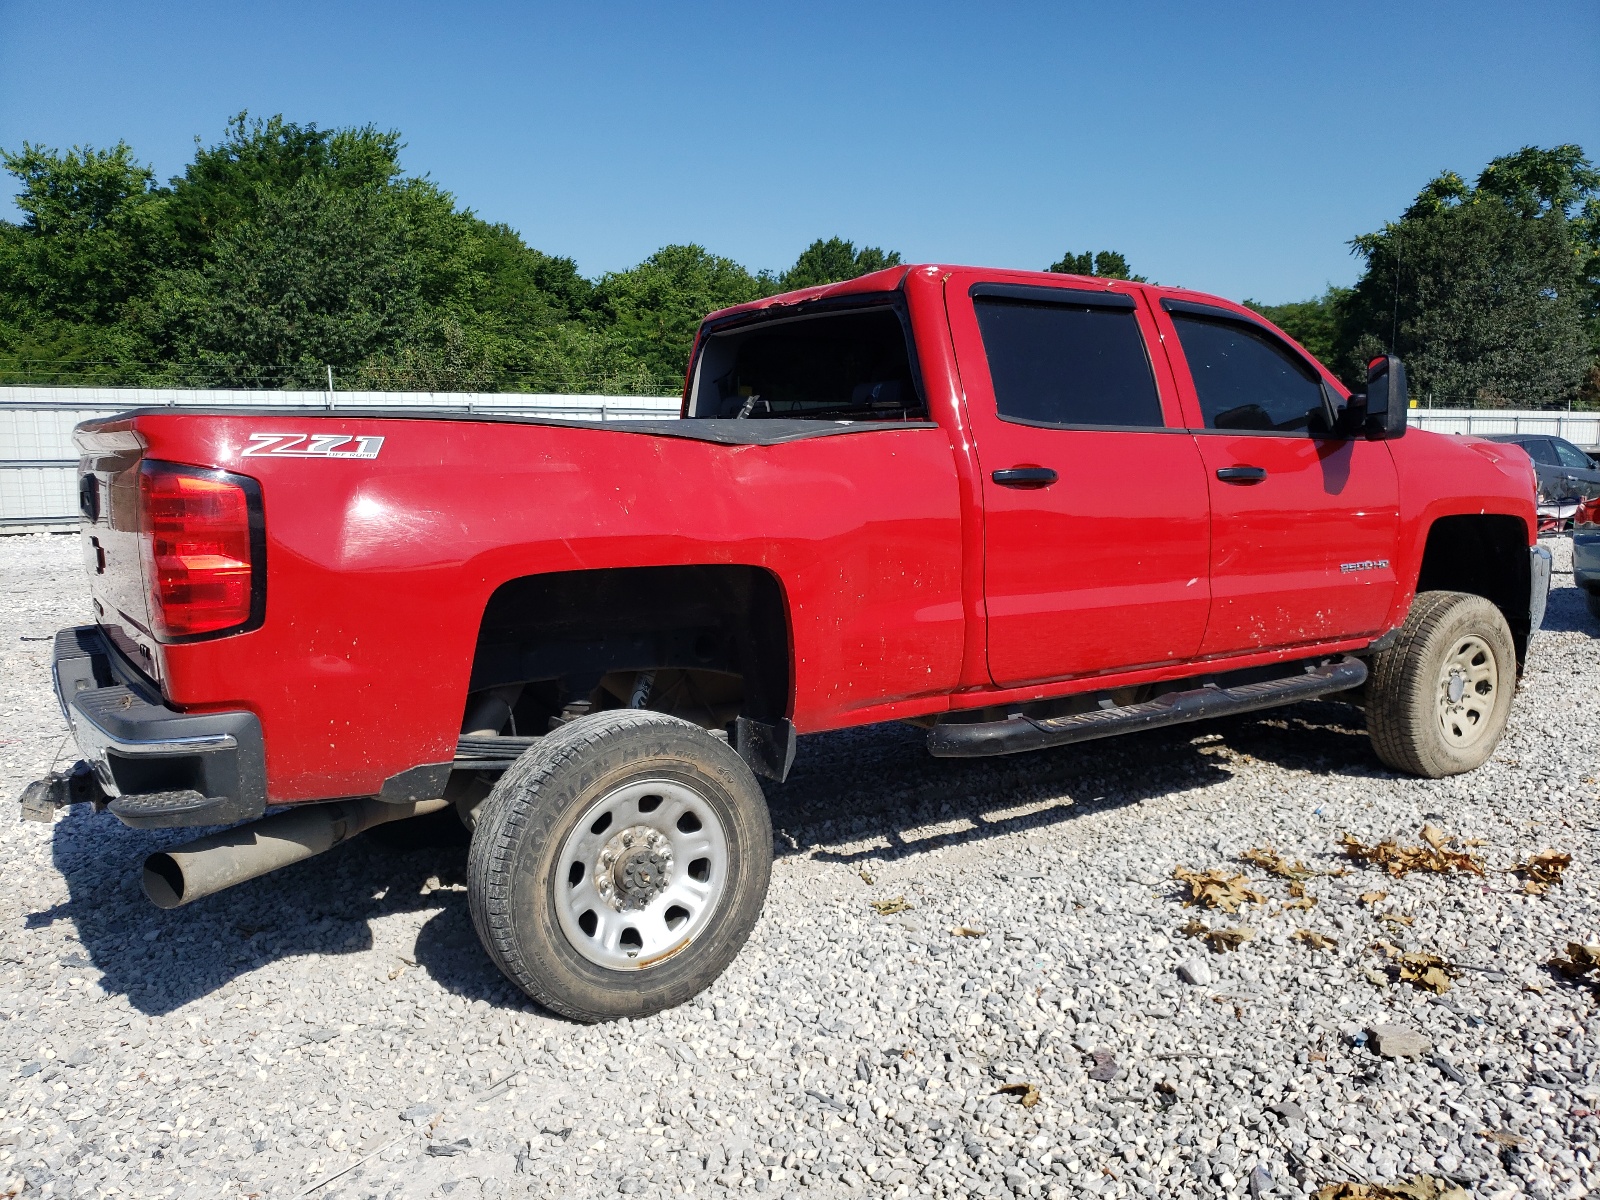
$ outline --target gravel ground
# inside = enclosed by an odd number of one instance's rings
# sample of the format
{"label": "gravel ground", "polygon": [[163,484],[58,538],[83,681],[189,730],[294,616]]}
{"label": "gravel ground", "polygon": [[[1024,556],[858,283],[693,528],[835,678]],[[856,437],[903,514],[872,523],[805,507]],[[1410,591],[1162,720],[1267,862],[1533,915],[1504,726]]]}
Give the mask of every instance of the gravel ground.
{"label": "gravel ground", "polygon": [[[1570,941],[1599,942],[1599,631],[1563,572],[1501,750],[1475,775],[1434,783],[1394,777],[1372,757],[1356,710],[1332,702],[982,764],[929,760],[916,730],[894,727],[807,739],[790,783],[769,789],[780,849],[765,915],[736,964],[698,1002],[647,1020],[586,1029],[543,1014],[503,982],[479,950],[466,912],[464,844],[447,826],[379,831],[346,848],[174,913],[157,912],[137,890],[136,863],[175,835],[135,832],[80,807],[53,825],[0,824],[0,1195],[404,1198],[719,1194],[733,1186],[771,1195],[1293,1196],[1341,1179],[1393,1183],[1426,1172],[1485,1196],[1581,1196],[1600,1185],[1597,989],[1562,978],[1545,964]],[[73,538],[0,537],[0,792],[9,796],[71,750],[47,682],[48,635],[86,614]],[[1414,843],[1425,821],[1481,846],[1488,873],[1390,877],[1339,855],[1339,834]],[[1182,906],[1176,868],[1245,870],[1263,900],[1229,914]],[[1435,953],[1465,969],[1442,996],[1400,982],[1379,943]],[[1289,881],[1236,861],[1239,851],[1268,844],[1324,873],[1303,884],[1316,906],[1292,908]],[[1545,849],[1573,855],[1563,883],[1534,898],[1505,867]],[[1181,931],[1192,920],[1256,931],[1235,953],[1211,953]],[[1417,1058],[1380,1057],[1367,1029],[1399,1025],[1432,1041]],[[1321,951],[1294,935],[1305,927],[1338,941]],[[900,897],[911,909],[880,916],[870,904]]]}

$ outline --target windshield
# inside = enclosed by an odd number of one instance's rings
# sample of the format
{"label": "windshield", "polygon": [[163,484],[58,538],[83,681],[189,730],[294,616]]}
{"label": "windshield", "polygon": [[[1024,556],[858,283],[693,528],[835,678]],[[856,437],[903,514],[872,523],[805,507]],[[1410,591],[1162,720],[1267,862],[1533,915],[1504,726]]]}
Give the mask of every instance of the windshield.
{"label": "windshield", "polygon": [[706,418],[769,419],[900,420],[922,419],[927,414],[912,368],[905,329],[897,312],[886,304],[873,307],[802,317],[783,318],[714,333],[705,339],[697,361],[688,416]]}

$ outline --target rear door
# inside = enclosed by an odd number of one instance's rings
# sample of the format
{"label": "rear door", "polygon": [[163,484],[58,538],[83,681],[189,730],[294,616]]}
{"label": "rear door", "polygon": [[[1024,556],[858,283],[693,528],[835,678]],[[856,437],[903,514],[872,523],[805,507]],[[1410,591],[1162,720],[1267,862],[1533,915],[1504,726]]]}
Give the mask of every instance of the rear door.
{"label": "rear door", "polygon": [[996,685],[1009,686],[1188,659],[1198,650],[1207,614],[1207,487],[1194,438],[1184,431],[1168,366],[1147,348],[1155,327],[1136,290],[995,284],[969,272],[957,272],[947,281],[946,300],[982,476],[985,531],[984,573],[990,674]]}
{"label": "rear door", "polygon": [[1600,496],[1600,471],[1589,457],[1580,448],[1562,438],[1551,438],[1550,442],[1561,465],[1568,496],[1575,502],[1580,502]]}
{"label": "rear door", "polygon": [[1398,485],[1392,458],[1384,442],[1329,436],[1324,415],[1324,383],[1316,367],[1296,348],[1259,323],[1219,307],[1163,299],[1160,317],[1190,423],[1194,429],[1211,496],[1211,611],[1201,648],[1202,655],[1221,655],[1378,633],[1385,622],[1397,584],[1394,565],[1398,528]]}

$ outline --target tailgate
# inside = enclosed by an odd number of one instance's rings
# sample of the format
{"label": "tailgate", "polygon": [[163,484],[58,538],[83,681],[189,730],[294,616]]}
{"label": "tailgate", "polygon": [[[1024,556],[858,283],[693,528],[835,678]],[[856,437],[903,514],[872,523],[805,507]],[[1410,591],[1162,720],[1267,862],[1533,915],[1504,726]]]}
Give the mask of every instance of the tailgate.
{"label": "tailgate", "polygon": [[138,668],[159,683],[161,678],[161,657],[151,629],[148,595],[143,576],[138,535],[139,509],[139,470],[145,447],[129,418],[111,418],[78,425],[73,438],[79,451],[79,492],[82,553],[97,621],[113,644]]}

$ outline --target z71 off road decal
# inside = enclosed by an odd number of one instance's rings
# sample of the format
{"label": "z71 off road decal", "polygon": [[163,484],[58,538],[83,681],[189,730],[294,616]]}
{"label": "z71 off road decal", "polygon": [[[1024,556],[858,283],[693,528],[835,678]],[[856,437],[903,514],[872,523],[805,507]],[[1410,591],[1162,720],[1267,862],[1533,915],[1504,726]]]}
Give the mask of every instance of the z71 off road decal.
{"label": "z71 off road decal", "polygon": [[243,456],[275,456],[343,459],[376,459],[385,440],[382,436],[343,435],[337,434],[313,435],[282,433],[253,433],[248,435],[252,445],[243,451]]}

